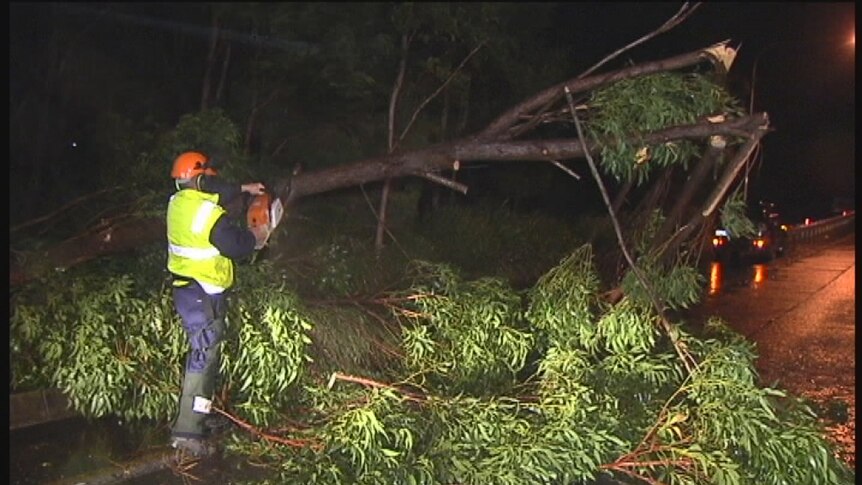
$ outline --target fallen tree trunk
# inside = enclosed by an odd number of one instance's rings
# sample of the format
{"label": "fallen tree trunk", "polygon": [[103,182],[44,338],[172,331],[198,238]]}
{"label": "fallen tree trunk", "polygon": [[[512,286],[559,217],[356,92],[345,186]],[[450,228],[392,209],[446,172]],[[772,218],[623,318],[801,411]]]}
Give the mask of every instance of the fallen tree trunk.
{"label": "fallen tree trunk", "polygon": [[[300,198],[343,188],[384,180],[391,177],[422,176],[438,171],[452,169],[453,162],[486,161],[504,162],[509,161],[551,162],[555,160],[584,158],[584,147],[580,140],[570,139],[497,142],[483,142],[473,139],[465,141],[448,143],[417,151],[368,159],[324,170],[301,173],[292,180],[279,180],[277,187],[286,204],[294,203]],[[165,235],[164,221],[159,218],[131,218],[69,240],[30,257],[30,262],[23,265],[13,261],[10,270],[10,286],[20,285],[47,269],[61,270],[101,256],[121,252],[163,239]],[[707,138],[714,135],[747,136],[767,123],[766,114],[759,113],[720,123],[703,122],[692,125],[673,127],[631,139],[646,144],[661,143],[675,140]],[[590,143],[590,151],[597,149],[597,143]]]}
{"label": "fallen tree trunk", "polygon": [[[584,146],[580,140],[570,139],[487,142],[474,138],[468,140],[451,142],[416,151],[373,158],[314,172],[303,172],[290,181],[281,180],[279,186],[289,188],[289,192],[279,194],[288,204],[302,197],[362,184],[380,181],[389,177],[424,176],[437,171],[452,170],[455,162],[463,163],[476,161],[495,162],[550,162],[584,157]],[[719,123],[702,122],[691,125],[677,126],[639,136],[634,136],[624,141],[646,144],[655,144],[684,139],[701,139],[716,135],[747,137],[766,122],[766,114],[758,113]],[[592,142],[587,145],[592,152],[598,149],[598,142]]]}
{"label": "fallen tree trunk", "polygon": [[130,217],[72,238],[47,249],[27,254],[23,262],[10,257],[10,286],[20,285],[51,271],[63,271],[72,266],[103,256],[127,251],[166,238],[165,219],[157,217]]}

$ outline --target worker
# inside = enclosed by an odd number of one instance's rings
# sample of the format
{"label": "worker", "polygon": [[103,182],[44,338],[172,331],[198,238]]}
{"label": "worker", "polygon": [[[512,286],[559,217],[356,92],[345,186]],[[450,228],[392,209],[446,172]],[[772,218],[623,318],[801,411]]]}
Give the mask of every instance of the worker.
{"label": "worker", "polygon": [[177,191],[170,199],[167,210],[168,268],[171,275],[174,306],[181,318],[190,348],[186,361],[177,417],[171,428],[171,446],[197,457],[213,454],[214,448],[208,440],[209,429],[207,425],[219,370],[220,346],[226,326],[228,292],[234,284],[234,262],[250,255],[262,246],[268,234],[266,229],[261,227],[246,229],[227,217],[226,205],[242,193],[258,195],[266,189],[262,183],[234,184],[219,178],[211,160],[202,152],[190,151],[181,154],[175,159],[171,173]]}

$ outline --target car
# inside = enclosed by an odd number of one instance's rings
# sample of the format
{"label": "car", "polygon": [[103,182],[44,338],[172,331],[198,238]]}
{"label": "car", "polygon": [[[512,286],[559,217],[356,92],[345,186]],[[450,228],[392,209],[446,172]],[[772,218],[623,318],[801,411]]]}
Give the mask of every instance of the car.
{"label": "car", "polygon": [[712,238],[712,252],[713,260],[727,264],[738,264],[742,262],[744,253],[748,252],[748,240],[742,237],[738,237],[732,234],[728,229],[722,228],[717,228]]}
{"label": "car", "polygon": [[784,254],[786,239],[786,232],[778,225],[762,221],[757,223],[757,234],[750,238],[748,238],[746,250],[742,251],[742,259],[758,261],[770,261]]}
{"label": "car", "polygon": [[713,259],[719,261],[730,261],[734,255],[734,251],[731,247],[731,240],[730,233],[725,229],[720,228],[716,229],[712,239],[712,251]]}
{"label": "car", "polygon": [[712,252],[714,260],[732,264],[769,261],[784,254],[786,234],[782,229],[772,229],[765,225],[759,227],[757,233],[751,237],[732,237],[728,231],[722,228],[716,229],[712,239]]}
{"label": "car", "polygon": [[[758,226],[758,238],[764,238],[764,246],[768,245],[768,249],[772,257],[780,256],[784,254],[787,242],[787,234],[788,226],[784,224],[775,204],[771,202],[761,201],[759,205],[760,209],[759,213],[752,218]],[[757,245],[756,238],[754,244]]]}

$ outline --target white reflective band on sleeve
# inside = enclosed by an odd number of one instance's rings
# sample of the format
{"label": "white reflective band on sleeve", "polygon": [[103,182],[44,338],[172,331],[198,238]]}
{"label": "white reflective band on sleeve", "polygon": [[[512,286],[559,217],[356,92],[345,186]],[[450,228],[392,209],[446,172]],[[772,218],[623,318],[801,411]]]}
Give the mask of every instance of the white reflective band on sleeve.
{"label": "white reflective band on sleeve", "polygon": [[211,258],[219,255],[220,253],[217,248],[195,248],[180,246],[172,244],[169,244],[169,249],[172,254],[182,257],[195,260],[202,260]]}
{"label": "white reflective band on sleeve", "polygon": [[193,411],[201,413],[209,414],[211,411],[212,401],[199,396],[195,396],[193,403]]}
{"label": "white reflective band on sleeve", "polygon": [[211,214],[216,209],[216,204],[208,201],[204,201],[198,210],[195,216],[191,229],[194,234],[200,234],[203,230]]}

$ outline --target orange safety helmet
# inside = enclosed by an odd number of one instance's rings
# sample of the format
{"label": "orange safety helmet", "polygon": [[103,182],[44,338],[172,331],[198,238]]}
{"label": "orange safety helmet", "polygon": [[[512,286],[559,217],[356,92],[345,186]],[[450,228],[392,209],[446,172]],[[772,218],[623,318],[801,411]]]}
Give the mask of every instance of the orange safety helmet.
{"label": "orange safety helmet", "polygon": [[189,151],[181,154],[175,159],[171,173],[171,177],[175,179],[189,180],[200,174],[212,175],[216,175],[217,171],[213,168],[209,166],[209,160],[207,156],[202,153],[193,151]]}

